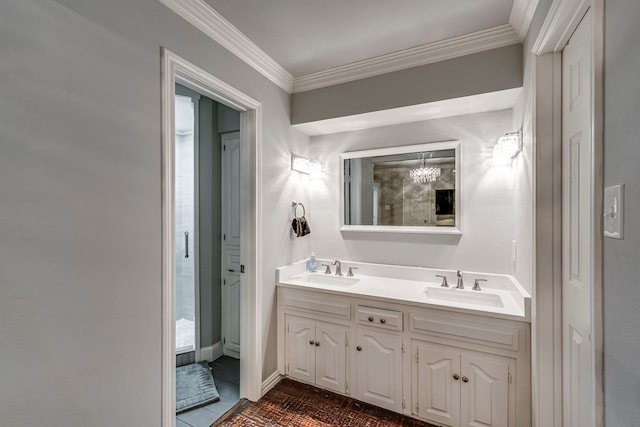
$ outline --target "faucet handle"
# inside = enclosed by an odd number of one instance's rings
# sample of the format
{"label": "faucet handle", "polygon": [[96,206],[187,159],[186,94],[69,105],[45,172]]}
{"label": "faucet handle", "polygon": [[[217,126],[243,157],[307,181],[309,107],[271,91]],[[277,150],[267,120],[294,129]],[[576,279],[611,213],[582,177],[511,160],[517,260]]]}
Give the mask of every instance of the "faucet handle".
{"label": "faucet handle", "polygon": [[320,265],[326,267],[326,269],[324,273],[325,274],[330,274],[332,273],[330,267],[330,265],[328,264],[322,264]]}
{"label": "faucet handle", "polygon": [[349,267],[347,275],[347,277],[353,277],[354,275],[352,270],[354,269],[358,269],[358,267]]}
{"label": "faucet handle", "polygon": [[476,291],[480,291],[481,289],[479,283],[479,282],[484,281],[482,282],[487,282],[487,279],[475,279],[474,284],[472,290]]}
{"label": "faucet handle", "polygon": [[447,279],[448,278],[444,275],[437,275],[434,277],[440,277],[442,278],[442,282],[441,287],[449,287]]}

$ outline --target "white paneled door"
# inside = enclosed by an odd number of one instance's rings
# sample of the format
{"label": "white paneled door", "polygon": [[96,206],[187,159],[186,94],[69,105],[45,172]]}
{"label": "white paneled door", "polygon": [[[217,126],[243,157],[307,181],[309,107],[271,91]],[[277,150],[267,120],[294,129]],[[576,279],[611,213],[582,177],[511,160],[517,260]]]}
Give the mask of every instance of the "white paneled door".
{"label": "white paneled door", "polygon": [[222,299],[222,320],[223,354],[238,358],[240,357],[240,313],[241,279],[240,238],[240,137],[239,131],[222,135],[223,152],[222,161],[222,252],[223,274]]}
{"label": "white paneled door", "polygon": [[587,13],[563,50],[562,67],[562,123],[563,193],[562,218],[563,223],[562,282],[562,313],[563,393],[563,426],[568,427],[588,427],[594,425],[594,375],[592,303],[593,265],[594,206],[592,197],[594,177],[593,164],[593,138],[591,126],[592,68],[592,28],[591,11]]}

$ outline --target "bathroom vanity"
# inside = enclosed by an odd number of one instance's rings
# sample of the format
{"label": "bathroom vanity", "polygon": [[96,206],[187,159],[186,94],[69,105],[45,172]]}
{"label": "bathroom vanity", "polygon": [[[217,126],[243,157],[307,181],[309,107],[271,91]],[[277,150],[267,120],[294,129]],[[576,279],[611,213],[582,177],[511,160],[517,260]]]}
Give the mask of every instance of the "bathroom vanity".
{"label": "bathroom vanity", "polygon": [[[456,289],[456,272],[422,268],[343,262],[343,273],[350,267],[357,267],[354,277],[305,272],[305,263],[301,262],[277,269],[278,339],[278,366],[280,374],[438,425],[457,427],[462,426],[529,427],[531,423],[530,338],[530,296],[511,276],[462,272],[465,289]],[[475,279],[484,279],[479,291],[471,290]],[[436,275],[447,275],[449,287],[441,287],[442,279]]]}

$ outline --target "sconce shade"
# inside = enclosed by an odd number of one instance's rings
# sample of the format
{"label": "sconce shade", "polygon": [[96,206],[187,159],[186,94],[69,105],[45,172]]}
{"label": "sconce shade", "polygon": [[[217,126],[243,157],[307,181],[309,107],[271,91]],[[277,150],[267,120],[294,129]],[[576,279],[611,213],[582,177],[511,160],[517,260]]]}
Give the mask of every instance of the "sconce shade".
{"label": "sconce shade", "polygon": [[521,131],[508,133],[498,139],[498,141],[494,147],[492,156],[494,165],[506,165],[522,151],[522,144]]}

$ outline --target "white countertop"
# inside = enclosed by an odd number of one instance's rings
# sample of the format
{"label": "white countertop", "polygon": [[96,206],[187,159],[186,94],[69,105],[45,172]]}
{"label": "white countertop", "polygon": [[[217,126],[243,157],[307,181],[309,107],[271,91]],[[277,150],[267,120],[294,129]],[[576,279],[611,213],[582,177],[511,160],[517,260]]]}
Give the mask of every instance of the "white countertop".
{"label": "white countertop", "polygon": [[[438,309],[526,322],[530,322],[530,295],[509,275],[493,275],[485,273],[466,273],[465,289],[455,289],[455,272],[414,267],[388,266],[377,264],[355,263],[343,262],[343,272],[347,272],[349,266],[358,266],[358,271],[375,271],[377,275],[356,274],[351,278],[343,276],[327,275],[321,272],[311,273],[304,271],[305,263],[301,262],[277,269],[278,286],[296,289],[317,291],[337,295],[374,299]],[[449,278],[450,288],[440,287],[440,280],[434,274],[446,274]],[[482,291],[472,291],[473,278],[481,278],[489,280],[481,283]]]}

